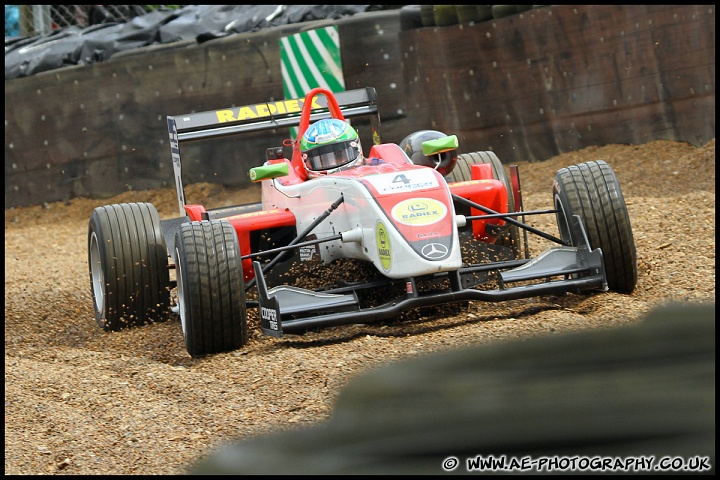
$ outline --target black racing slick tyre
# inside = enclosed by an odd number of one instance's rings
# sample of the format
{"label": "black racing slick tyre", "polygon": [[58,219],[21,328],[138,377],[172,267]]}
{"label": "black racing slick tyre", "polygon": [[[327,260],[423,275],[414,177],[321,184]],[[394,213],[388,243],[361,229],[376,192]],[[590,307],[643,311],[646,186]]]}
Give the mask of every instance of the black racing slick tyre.
{"label": "black racing slick tyre", "polygon": [[450,182],[457,182],[471,180],[471,166],[475,164],[491,164],[494,178],[502,182],[505,186],[508,193],[508,211],[515,211],[514,199],[510,183],[507,175],[504,166],[495,153],[491,151],[478,151],[459,155],[455,167],[446,177]]}
{"label": "black racing slick tyre", "polygon": [[245,291],[240,249],[236,232],[232,225],[226,220],[211,220],[182,224],[175,237],[175,248],[178,306],[187,351],[193,358],[237,349],[247,344],[248,334]]}
{"label": "black racing slick tyre", "polygon": [[[498,180],[505,185],[508,197],[508,212],[512,212],[516,211],[515,204],[510,182],[503,164],[494,152],[490,151],[478,151],[459,155],[455,167],[445,178],[450,182],[457,182],[471,180],[471,166],[475,164],[491,164],[494,179]],[[500,244],[512,248],[514,258],[517,259],[521,258],[521,241],[519,228],[515,225],[510,225],[506,235],[499,240]]]}
{"label": "black racing slick tyre", "polygon": [[631,293],[637,284],[637,262],[636,249],[628,212],[619,183],[612,169],[605,161],[599,160],[562,168],[555,175],[553,185],[553,198],[560,235],[564,241],[573,243],[569,223],[572,216],[579,215],[585,228],[591,249],[600,248],[602,252],[608,286],[612,290],[622,293]]}
{"label": "black racing slick tyre", "polygon": [[112,204],[95,208],[90,217],[88,237],[88,261],[95,316],[99,326],[106,331],[115,331],[156,321],[165,321],[169,316],[170,286],[167,248],[162,234],[158,212],[152,204],[146,203]]}

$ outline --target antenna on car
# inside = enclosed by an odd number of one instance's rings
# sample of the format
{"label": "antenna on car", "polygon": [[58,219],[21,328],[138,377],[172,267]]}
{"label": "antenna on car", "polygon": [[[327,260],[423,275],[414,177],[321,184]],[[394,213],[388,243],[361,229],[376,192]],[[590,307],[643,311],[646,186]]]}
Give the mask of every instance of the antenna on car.
{"label": "antenna on car", "polygon": [[[267,156],[268,160],[270,160],[272,154],[272,158],[281,158],[284,156],[284,152],[282,150],[285,145],[286,147],[286,140],[288,139],[283,139],[282,143],[283,147],[277,147],[268,149]],[[270,122],[277,126],[278,124],[274,117],[274,115],[269,102],[264,102],[270,117]],[[279,128],[275,128],[276,132]]]}

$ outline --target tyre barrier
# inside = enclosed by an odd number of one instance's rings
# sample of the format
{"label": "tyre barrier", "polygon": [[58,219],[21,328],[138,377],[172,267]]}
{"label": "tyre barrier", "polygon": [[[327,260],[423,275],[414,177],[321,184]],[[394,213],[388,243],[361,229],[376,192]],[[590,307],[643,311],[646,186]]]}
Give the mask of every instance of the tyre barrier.
{"label": "tyre barrier", "polygon": [[455,5],[433,5],[433,14],[436,27],[437,26],[443,26],[454,25],[458,23],[457,6]]}
{"label": "tyre barrier", "polygon": [[434,5],[421,5],[421,18],[423,27],[431,27],[435,26],[434,13],[433,14],[434,9]]}
{"label": "tyre barrier", "polygon": [[440,27],[459,24],[471,24],[518,14],[532,9],[547,6],[545,5],[406,5],[400,8],[400,17],[401,31],[425,27]]}
{"label": "tyre barrier", "polygon": [[399,17],[401,31],[409,30],[423,27],[421,5],[406,5],[401,7]]}
{"label": "tyre barrier", "polygon": [[493,18],[496,19],[505,17],[521,13],[534,7],[530,5],[493,5],[491,9]]}

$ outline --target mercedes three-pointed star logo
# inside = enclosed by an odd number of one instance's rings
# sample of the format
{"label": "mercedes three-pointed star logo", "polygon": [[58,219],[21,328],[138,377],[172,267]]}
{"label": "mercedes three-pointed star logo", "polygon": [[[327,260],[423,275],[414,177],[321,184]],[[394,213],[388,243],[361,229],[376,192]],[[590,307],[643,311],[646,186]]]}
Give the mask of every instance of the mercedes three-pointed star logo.
{"label": "mercedes three-pointed star logo", "polygon": [[444,258],[448,253],[448,249],[445,245],[438,243],[431,243],[426,245],[422,248],[421,252],[424,257],[432,260]]}

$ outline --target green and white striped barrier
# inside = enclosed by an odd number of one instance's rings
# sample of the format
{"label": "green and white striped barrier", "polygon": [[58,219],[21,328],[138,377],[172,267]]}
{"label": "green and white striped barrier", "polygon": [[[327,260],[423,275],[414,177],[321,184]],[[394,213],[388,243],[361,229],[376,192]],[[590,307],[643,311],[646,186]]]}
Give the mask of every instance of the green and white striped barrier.
{"label": "green and white striped barrier", "polygon": [[[324,87],[333,92],[340,92],[345,90],[345,84],[342,66],[339,35],[337,26],[329,26],[323,28],[297,33],[280,39],[281,69],[285,99],[303,98],[311,88]],[[296,136],[297,128],[291,128],[292,139]]]}

